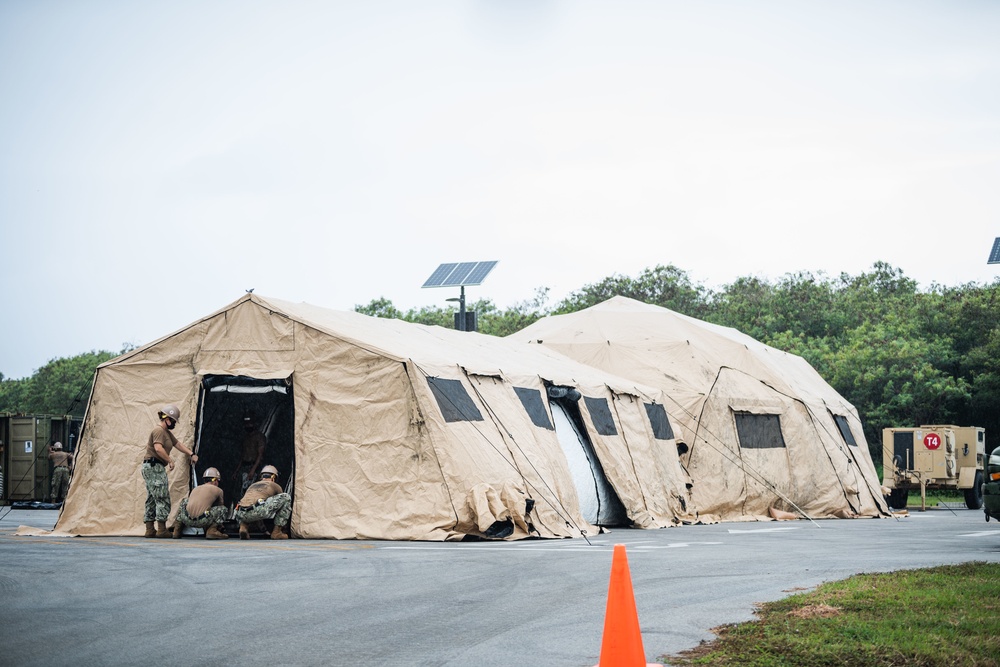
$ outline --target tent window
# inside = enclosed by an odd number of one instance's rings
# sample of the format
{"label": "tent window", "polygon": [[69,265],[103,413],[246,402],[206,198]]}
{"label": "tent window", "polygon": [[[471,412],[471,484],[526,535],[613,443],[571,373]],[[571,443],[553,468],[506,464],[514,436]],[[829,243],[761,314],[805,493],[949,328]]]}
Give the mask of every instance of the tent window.
{"label": "tent window", "polygon": [[645,403],[645,407],[653,432],[654,438],[660,440],[669,440],[675,438],[673,431],[663,405]]}
{"label": "tent window", "polygon": [[427,381],[446,422],[471,421],[482,421],[483,417],[463,385],[459,380],[428,377]]}
{"label": "tent window", "polygon": [[737,431],[740,447],[744,449],[757,449],[780,448],[786,447],[781,431],[779,415],[756,414],[737,412],[735,416]]}
{"label": "tent window", "polygon": [[857,447],[857,443],[850,428],[850,426],[845,416],[833,414],[833,417],[839,429],[841,434],[845,441],[850,446]]}
{"label": "tent window", "polygon": [[606,436],[614,436],[618,434],[607,400],[603,398],[592,398],[584,396],[584,399],[593,424],[598,434]]}
{"label": "tent window", "polygon": [[547,412],[540,393],[537,389],[518,387],[514,386],[514,390],[532,421],[533,425],[550,430],[555,430]]}

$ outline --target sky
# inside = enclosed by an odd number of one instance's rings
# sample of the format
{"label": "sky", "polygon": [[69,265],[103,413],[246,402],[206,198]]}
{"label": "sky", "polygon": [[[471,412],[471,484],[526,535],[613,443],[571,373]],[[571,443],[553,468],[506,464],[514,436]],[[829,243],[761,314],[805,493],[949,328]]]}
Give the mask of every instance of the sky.
{"label": "sky", "polygon": [[672,264],[711,290],[751,275],[773,281],[797,272],[858,275],[885,261],[922,286],[994,282],[1000,266],[986,264],[1000,222],[1000,4],[992,1],[611,1],[491,0],[401,2],[0,0],[0,374],[25,378],[52,359],[149,343],[226,306],[247,293],[346,311],[383,297],[401,309],[448,305],[458,288],[420,288],[441,262],[499,261],[482,285],[466,287],[467,302],[486,297],[503,309],[534,298],[539,287],[549,289],[549,304],[611,275],[636,276],[649,267]]}

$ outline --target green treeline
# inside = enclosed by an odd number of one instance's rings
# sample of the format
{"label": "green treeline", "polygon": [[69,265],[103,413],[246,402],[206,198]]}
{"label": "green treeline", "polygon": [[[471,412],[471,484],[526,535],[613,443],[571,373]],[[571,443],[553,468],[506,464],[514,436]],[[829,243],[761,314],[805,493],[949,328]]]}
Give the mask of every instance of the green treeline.
{"label": "green treeline", "polygon": [[104,351],[93,351],[67,358],[57,358],[50,361],[31,376],[23,379],[6,379],[0,373],[0,413],[15,413],[83,416],[97,366],[132,348],[127,347],[119,353]]}
{"label": "green treeline", "polygon": [[[881,432],[884,427],[950,423],[986,427],[988,449],[1000,430],[1000,279],[988,285],[970,284],[953,287],[934,285],[924,291],[898,269],[880,261],[858,276],[803,273],[788,274],[774,282],[746,276],[716,291],[692,281],[688,273],[672,265],[651,267],[635,277],[615,275],[577,290],[552,307],[546,307],[547,290],[539,288],[534,299],[501,311],[489,300],[479,300],[466,307],[478,311],[480,332],[504,337],[545,316],[577,311],[618,295],[661,306],[689,316],[736,329],[768,345],[802,356],[842,395],[858,409],[875,462],[880,462]],[[401,313],[384,298],[356,308],[357,312],[452,327],[454,310],[429,307]]]}
{"label": "green treeline", "polygon": [[[746,276],[715,291],[693,281],[687,272],[671,265],[651,267],[634,277],[614,275],[570,293],[564,300],[549,306],[547,288],[539,288],[532,299],[501,309],[487,298],[470,303],[467,308],[478,312],[480,332],[501,337],[512,333],[548,315],[577,311],[618,295],[657,305],[700,319],[735,328],[766,344],[804,357],[832,386],[858,409],[870,447],[880,461],[881,428],[936,423],[985,426],[989,448],[1000,429],[1000,278],[987,286],[974,283],[949,288],[936,284],[923,291],[898,268],[880,262],[861,275],[789,274],[775,281]],[[103,350],[51,361],[27,379],[6,381],[0,374],[0,412],[82,415],[96,366],[118,355]],[[452,328],[456,308],[428,306],[403,312],[383,297],[355,307],[355,311],[371,315]]]}

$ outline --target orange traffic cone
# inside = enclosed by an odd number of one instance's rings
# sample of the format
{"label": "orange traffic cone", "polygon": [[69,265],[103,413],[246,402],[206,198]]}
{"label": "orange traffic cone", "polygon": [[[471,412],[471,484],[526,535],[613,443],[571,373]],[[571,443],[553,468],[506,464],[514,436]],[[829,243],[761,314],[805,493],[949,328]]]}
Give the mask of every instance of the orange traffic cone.
{"label": "orange traffic cone", "polygon": [[616,544],[614,548],[602,643],[598,667],[656,667],[646,661],[626,553],[625,544]]}

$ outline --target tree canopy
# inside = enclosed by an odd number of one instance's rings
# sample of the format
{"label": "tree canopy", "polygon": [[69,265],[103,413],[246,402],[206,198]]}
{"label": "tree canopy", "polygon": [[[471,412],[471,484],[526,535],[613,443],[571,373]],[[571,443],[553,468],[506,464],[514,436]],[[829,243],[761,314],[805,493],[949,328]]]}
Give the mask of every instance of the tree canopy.
{"label": "tree canopy", "polygon": [[[619,295],[664,307],[695,318],[735,328],[766,344],[804,357],[831,385],[858,409],[872,453],[880,462],[881,430],[887,427],[915,426],[930,423],[984,426],[989,434],[1000,434],[1000,325],[1000,278],[989,285],[968,284],[950,288],[936,284],[923,291],[899,269],[880,261],[857,276],[801,272],[770,280],[747,275],[714,291],[692,280],[687,272],[672,265],[652,267],[634,277],[614,275],[576,290],[554,306],[546,308],[548,289],[538,289],[535,299],[502,311],[486,300],[470,306],[479,310],[480,332],[498,335],[511,333],[547,315],[578,311]],[[405,320],[451,327],[454,309],[424,309],[391,315]],[[355,309],[376,315],[392,306],[383,299]]]}
{"label": "tree canopy", "polygon": [[54,358],[40,368],[30,377],[16,380],[0,377],[0,412],[27,414],[42,414],[83,416],[90,393],[96,368],[103,363],[133,348],[126,344],[120,352],[92,351],[67,358]]}

